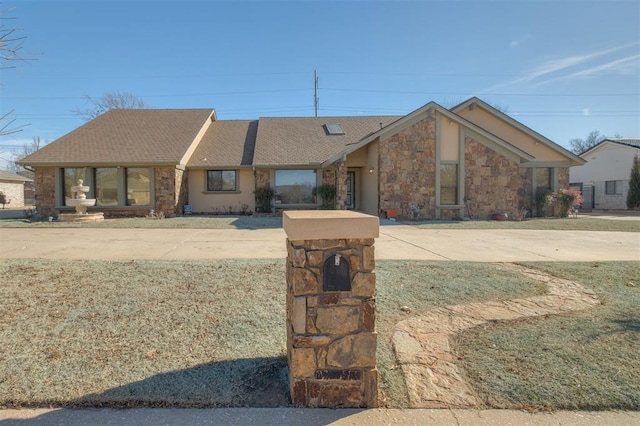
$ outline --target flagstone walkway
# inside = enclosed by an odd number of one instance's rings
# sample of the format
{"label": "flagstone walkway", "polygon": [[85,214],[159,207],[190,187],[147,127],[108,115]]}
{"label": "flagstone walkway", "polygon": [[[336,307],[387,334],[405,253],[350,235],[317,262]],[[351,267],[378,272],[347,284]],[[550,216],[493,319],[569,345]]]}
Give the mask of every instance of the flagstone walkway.
{"label": "flagstone walkway", "polygon": [[415,408],[474,408],[480,406],[474,395],[461,376],[452,356],[449,340],[450,335],[492,321],[500,321],[554,314],[587,309],[600,303],[595,293],[579,284],[571,281],[554,277],[516,264],[496,264],[503,268],[518,272],[532,279],[543,282],[549,287],[546,295],[500,302],[475,303],[442,307],[402,321],[394,327],[392,337],[397,360],[402,369],[405,379],[411,406]]}

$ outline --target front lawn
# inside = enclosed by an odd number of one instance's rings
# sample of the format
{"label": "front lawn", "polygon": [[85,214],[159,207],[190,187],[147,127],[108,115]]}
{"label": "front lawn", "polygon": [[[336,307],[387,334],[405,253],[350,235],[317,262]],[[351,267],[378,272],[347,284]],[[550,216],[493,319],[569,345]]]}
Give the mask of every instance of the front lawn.
{"label": "front lawn", "polygon": [[[288,404],[288,383],[286,378],[285,287],[284,260],[144,261],[117,262],[107,261],[7,260],[0,263],[0,274],[3,278],[0,297],[0,406],[211,406],[280,406]],[[504,299],[540,293],[541,286],[516,274],[479,263],[400,261],[377,261],[377,328],[380,337],[378,354],[383,402],[391,407],[406,406],[406,392],[402,375],[396,364],[390,344],[390,330],[400,319],[442,305],[475,301]]]}
{"label": "front lawn", "polygon": [[[0,265],[3,282],[0,293],[0,407],[35,406],[288,406],[286,369],[284,260],[140,261],[135,262],[19,260],[4,260]],[[637,408],[640,400],[639,287],[639,262],[605,262],[601,263],[526,264],[527,266],[583,282],[598,293],[603,305],[584,312],[473,329],[456,339],[460,361],[477,391],[488,407],[526,407],[602,409]],[[438,306],[530,296],[544,291],[540,284],[488,264],[463,262],[377,261],[377,330],[379,334],[378,363],[382,404],[391,407],[407,407],[407,396],[401,371],[396,364],[390,342],[391,328],[400,320]]]}
{"label": "front lawn", "polygon": [[569,314],[503,323],[496,323],[474,328],[456,336],[455,340],[459,362],[480,398],[489,407],[502,408],[606,410],[640,410],[640,262],[603,262],[599,263],[526,263],[525,265],[562,278],[578,281],[596,292],[602,304],[595,308]]}

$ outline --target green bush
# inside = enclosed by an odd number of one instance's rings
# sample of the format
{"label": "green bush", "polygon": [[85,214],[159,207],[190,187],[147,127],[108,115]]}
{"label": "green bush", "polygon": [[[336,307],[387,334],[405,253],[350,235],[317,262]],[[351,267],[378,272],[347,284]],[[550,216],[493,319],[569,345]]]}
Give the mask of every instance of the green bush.
{"label": "green bush", "polygon": [[548,196],[552,192],[545,188],[537,188],[535,196],[535,217],[547,217],[547,212],[549,205],[549,201]]}
{"label": "green bush", "polygon": [[335,185],[325,183],[319,186],[315,189],[316,194],[322,197],[322,202],[321,209],[335,209],[335,205],[334,202],[336,197],[337,191]]}
{"label": "green bush", "polygon": [[275,191],[269,187],[265,187],[263,188],[257,188],[254,192],[256,204],[256,213],[271,213],[271,201],[275,195]]}

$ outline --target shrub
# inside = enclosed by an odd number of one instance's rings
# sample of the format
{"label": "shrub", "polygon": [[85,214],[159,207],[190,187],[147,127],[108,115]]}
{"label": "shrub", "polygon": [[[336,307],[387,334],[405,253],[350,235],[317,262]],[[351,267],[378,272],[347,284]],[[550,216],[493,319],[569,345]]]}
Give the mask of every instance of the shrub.
{"label": "shrub", "polygon": [[554,205],[555,217],[567,217],[571,207],[575,205],[581,205],[583,201],[582,195],[579,191],[571,189],[563,189],[550,193],[547,197],[547,201],[549,205]]}
{"label": "shrub", "polygon": [[0,193],[0,204],[2,204],[4,210],[7,200],[5,195],[1,190]]}
{"label": "shrub", "polygon": [[322,197],[322,202],[321,209],[334,209],[335,207],[334,203],[337,191],[335,185],[325,183],[319,186],[315,190],[316,194]]}
{"label": "shrub", "polygon": [[547,211],[549,204],[549,199],[550,191],[545,188],[537,188],[535,196],[535,217],[544,217],[547,215]]}
{"label": "shrub", "polygon": [[256,213],[271,213],[271,201],[275,195],[275,191],[269,187],[264,187],[262,188],[257,188],[254,192],[256,204]]}

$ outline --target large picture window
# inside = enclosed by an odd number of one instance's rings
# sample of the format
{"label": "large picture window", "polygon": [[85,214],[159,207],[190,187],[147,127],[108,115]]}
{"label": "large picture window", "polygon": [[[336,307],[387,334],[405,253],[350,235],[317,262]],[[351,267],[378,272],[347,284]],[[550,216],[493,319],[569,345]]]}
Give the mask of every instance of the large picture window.
{"label": "large picture window", "polygon": [[236,191],[237,186],[236,179],[236,170],[207,170],[207,191]]}
{"label": "large picture window", "polygon": [[128,168],[126,176],[127,205],[151,205],[151,168]]}
{"label": "large picture window", "polygon": [[118,205],[118,189],[117,168],[95,168],[95,193],[97,201],[95,205],[110,206]]}
{"label": "large picture window", "polygon": [[316,174],[315,170],[275,170],[275,181],[276,203],[281,204],[314,204],[313,189],[316,185]]}
{"label": "large picture window", "polygon": [[85,172],[85,168],[64,168],[63,171],[64,198],[64,205],[67,205],[65,201],[69,198],[76,198],[76,194],[72,193],[71,187],[76,186],[78,179],[82,179],[84,181],[84,185],[86,185]]}
{"label": "large picture window", "polygon": [[440,205],[453,205],[457,204],[458,192],[458,164],[441,164],[440,169]]}

